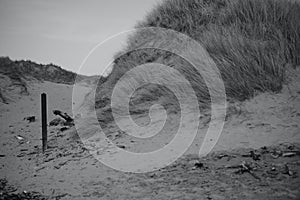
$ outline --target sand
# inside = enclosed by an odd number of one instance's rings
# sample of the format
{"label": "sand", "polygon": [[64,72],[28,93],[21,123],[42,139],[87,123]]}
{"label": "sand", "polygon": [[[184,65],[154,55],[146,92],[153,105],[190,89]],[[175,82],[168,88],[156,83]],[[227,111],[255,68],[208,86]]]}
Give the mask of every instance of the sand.
{"label": "sand", "polygon": [[[170,166],[153,172],[138,174],[120,172],[104,165],[92,156],[88,151],[92,146],[84,146],[77,134],[74,126],[63,131],[61,126],[53,127],[48,127],[49,139],[49,148],[44,154],[41,150],[40,94],[45,91],[48,96],[48,121],[56,118],[51,111],[57,109],[72,115],[72,86],[47,82],[40,83],[34,82],[29,85],[29,96],[23,96],[14,102],[0,105],[1,141],[0,178],[4,178],[18,190],[14,192],[35,191],[40,193],[51,199],[241,199],[297,199],[299,190],[299,156],[273,158],[271,154],[276,150],[285,151],[290,149],[298,150],[300,141],[300,80],[298,71],[290,84],[284,86],[282,92],[275,94],[268,93],[260,94],[248,101],[230,104],[225,125],[220,138],[210,154],[199,159],[197,155],[205,134],[210,117],[204,113],[196,139],[182,157]],[[133,140],[118,131],[117,127],[109,124],[106,130],[108,136],[116,145],[122,145],[127,151],[138,152],[146,152],[161,148],[174,137],[172,134],[176,128],[176,122],[168,124],[163,133],[147,140]],[[262,180],[258,180],[249,173],[235,174],[234,170],[224,167],[241,163],[244,161],[260,166],[255,172]],[[87,118],[79,117],[79,128],[91,138],[98,129],[98,123]],[[79,108],[84,105],[85,97],[91,89],[87,84],[80,85],[81,95],[75,98],[74,107]],[[263,157],[258,161],[242,156],[249,153],[251,149],[256,149]],[[109,148],[101,148],[96,151],[103,156],[118,156]],[[132,116],[140,123],[145,123],[149,120],[147,116]],[[37,121],[31,123],[22,119],[29,116],[36,116]],[[157,109],[153,114],[158,124],[163,119],[155,112],[161,112]],[[290,175],[282,172],[286,164],[294,174]],[[278,173],[274,175],[267,173],[275,166]],[[262,153],[260,148],[265,146],[271,151]],[[123,119],[117,119],[126,126],[129,122]],[[178,116],[173,113],[170,117],[174,122]],[[125,165],[124,160],[118,159],[119,165]],[[190,121],[197,120],[191,112]],[[187,131],[193,128],[186,123]],[[99,146],[100,142],[96,140],[94,146]],[[198,162],[204,165],[198,168]],[[151,133],[143,132],[144,136]],[[96,137],[103,141],[103,137]],[[219,158],[221,154],[227,156]]]}

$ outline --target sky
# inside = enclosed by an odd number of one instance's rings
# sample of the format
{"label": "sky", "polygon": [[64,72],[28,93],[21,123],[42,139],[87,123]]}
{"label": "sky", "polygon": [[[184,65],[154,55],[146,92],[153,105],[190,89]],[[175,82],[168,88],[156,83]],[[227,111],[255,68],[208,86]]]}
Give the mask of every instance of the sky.
{"label": "sky", "polygon": [[[123,34],[108,40],[107,39],[121,32],[132,29],[136,23],[144,17],[160,0],[88,0],[84,1],[74,0],[0,0],[0,56],[8,56],[13,60],[31,60],[38,63],[45,64],[52,63],[72,71],[87,75],[92,75],[101,74],[105,69],[116,53],[121,50],[125,44],[127,35]],[[84,60],[89,54],[93,48],[98,45],[97,50],[86,60],[89,65],[79,69]],[[98,44],[104,41],[103,45]]]}

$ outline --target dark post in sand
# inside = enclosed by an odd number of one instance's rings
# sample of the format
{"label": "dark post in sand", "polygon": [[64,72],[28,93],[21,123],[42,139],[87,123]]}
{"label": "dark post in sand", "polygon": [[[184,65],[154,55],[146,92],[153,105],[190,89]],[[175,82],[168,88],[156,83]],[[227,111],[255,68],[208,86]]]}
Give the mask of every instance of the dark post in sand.
{"label": "dark post in sand", "polygon": [[41,95],[41,110],[42,132],[42,143],[43,153],[47,148],[47,108],[46,95],[47,94],[43,93]]}

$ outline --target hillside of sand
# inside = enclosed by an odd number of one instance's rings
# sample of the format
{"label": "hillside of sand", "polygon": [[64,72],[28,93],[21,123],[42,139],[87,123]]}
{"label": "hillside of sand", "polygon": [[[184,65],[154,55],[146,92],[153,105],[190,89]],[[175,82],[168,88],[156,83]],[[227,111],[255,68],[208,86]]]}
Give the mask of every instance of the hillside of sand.
{"label": "hillside of sand", "polygon": [[[75,128],[61,125],[48,127],[49,139],[47,152],[42,153],[41,144],[40,103],[40,94],[45,91],[48,95],[48,121],[56,118],[51,111],[55,109],[62,110],[72,116],[72,86],[48,82],[38,83],[28,83],[28,90],[30,95],[23,95],[18,101],[7,104],[1,103],[1,164],[0,168],[1,180],[1,194],[3,198],[22,197],[30,196],[39,199],[166,199],[235,199],[297,199],[299,195],[300,173],[299,148],[300,139],[299,133],[300,97],[299,70],[294,70],[291,74],[292,80],[285,86],[281,92],[275,94],[263,93],[248,101],[231,104],[228,108],[225,126],[217,144],[209,155],[198,158],[198,152],[209,120],[209,113],[202,119],[198,135],[184,156],[174,163],[159,170],[143,174],[134,174],[117,171],[106,166],[93,157],[89,152],[90,146],[84,146]],[[151,151],[169,141],[172,136],[172,122],[164,132],[149,140],[136,140],[124,134],[113,124],[109,124],[103,129],[107,131],[107,136],[115,145],[120,145],[128,151]],[[83,84],[76,89],[82,93],[74,99],[74,108],[83,108],[92,88]],[[96,124],[84,117],[79,128],[83,131],[88,131],[90,136],[97,134]],[[110,148],[103,147],[98,149],[99,154],[105,156],[114,155]],[[140,123],[147,121],[149,117],[137,113],[131,116]],[[36,116],[36,121],[31,123],[23,119],[29,116]],[[170,119],[176,119],[176,113],[171,113]],[[95,147],[102,143],[94,140]],[[247,166],[252,170],[248,172],[243,166]],[[120,119],[120,123],[128,124]],[[120,167],[123,162],[119,159]],[[159,116],[155,120],[160,121]]]}

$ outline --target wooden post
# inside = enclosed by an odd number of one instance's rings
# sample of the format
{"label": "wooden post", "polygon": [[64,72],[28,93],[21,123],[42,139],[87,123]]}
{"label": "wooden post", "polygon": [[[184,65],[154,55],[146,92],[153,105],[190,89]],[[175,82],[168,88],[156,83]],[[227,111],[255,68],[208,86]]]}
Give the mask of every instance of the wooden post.
{"label": "wooden post", "polygon": [[41,111],[42,127],[42,145],[43,153],[47,148],[47,106],[46,95],[47,94],[43,93],[41,95]]}

